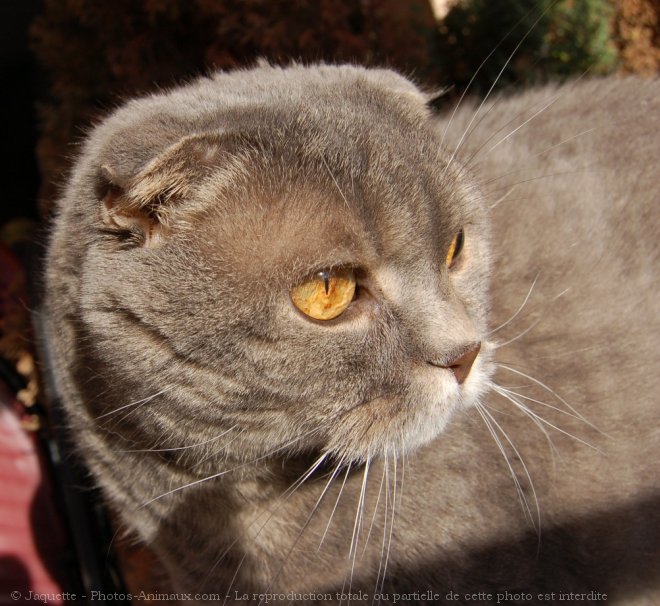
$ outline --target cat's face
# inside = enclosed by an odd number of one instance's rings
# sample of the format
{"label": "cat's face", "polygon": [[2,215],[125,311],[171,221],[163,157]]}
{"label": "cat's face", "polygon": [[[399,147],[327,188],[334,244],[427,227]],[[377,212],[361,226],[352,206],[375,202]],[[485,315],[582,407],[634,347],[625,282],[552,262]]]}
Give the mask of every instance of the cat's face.
{"label": "cat's face", "polygon": [[107,396],[96,397],[97,414],[106,414],[122,402],[147,397],[165,389],[166,406],[155,402],[113,427],[148,447],[189,443],[231,428],[237,438],[227,448],[243,457],[259,456],[279,448],[327,450],[348,461],[414,448],[438,435],[453,412],[476,401],[492,373],[486,333],[489,265],[487,218],[478,194],[454,165],[449,166],[421,94],[403,94],[363,78],[352,94],[310,91],[316,101],[285,112],[275,106],[265,111],[235,115],[225,131],[190,135],[161,152],[121,182],[110,151],[103,151],[94,191],[98,235],[92,241],[82,282],[84,321],[96,344],[97,370],[107,376]]}

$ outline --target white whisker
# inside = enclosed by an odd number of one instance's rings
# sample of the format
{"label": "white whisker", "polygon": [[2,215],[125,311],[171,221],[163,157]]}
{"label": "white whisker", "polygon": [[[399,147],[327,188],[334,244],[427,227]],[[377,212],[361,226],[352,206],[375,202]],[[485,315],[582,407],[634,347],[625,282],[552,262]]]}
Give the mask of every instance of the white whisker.
{"label": "white whisker", "polygon": [[122,406],[109,412],[103,414],[95,418],[97,421],[101,419],[114,414],[130,407],[138,405],[143,405],[151,401],[157,397],[175,388],[177,386],[172,385],[152,395],[130,403]]}
{"label": "white whisker", "polygon": [[563,404],[582,421],[603,435],[607,435],[601,430],[587,419],[581,414],[563,398],[556,392],[544,383],[533,377],[506,364],[501,363],[497,363],[497,366],[505,369],[513,373],[523,377],[533,382],[547,391]]}
{"label": "white whisker", "polygon": [[382,594],[387,572],[387,568],[389,563],[394,527],[397,502],[396,490],[397,486],[397,455],[395,447],[393,445],[393,455],[392,459],[393,463],[393,479],[392,500],[390,518],[389,536],[388,537],[385,559],[382,572],[381,585],[379,592]]}
{"label": "white whisker", "polygon": [[515,190],[517,186],[515,185],[514,185],[503,195],[495,201],[489,206],[489,210],[493,210],[495,208],[503,201]]}
{"label": "white whisker", "polygon": [[[351,565],[348,589],[349,598],[347,603],[350,604],[350,598],[359,543],[360,532],[363,524],[364,511],[368,474],[370,466],[370,460],[368,457],[364,465],[362,485],[356,510],[356,514],[351,543],[348,557],[351,561]],[[343,587],[341,592],[344,593]]]}
{"label": "white whisker", "polygon": [[502,75],[515,55],[522,44],[546,13],[550,10],[551,6],[548,6],[540,15],[517,44],[512,52],[509,56],[493,82],[484,98],[481,102],[465,130],[454,150],[442,174],[445,174],[461,147],[472,125],[497,84]]}
{"label": "white whisker", "polygon": [[531,402],[533,402],[551,409],[563,414],[581,421],[585,420],[571,412],[570,412],[542,401],[501,386],[493,383],[491,383],[492,388],[499,393],[503,392],[517,398],[521,398]]}
{"label": "white whisker", "polygon": [[[590,67],[583,71],[581,75],[573,81],[571,88],[563,88],[561,92],[548,101],[545,105],[495,144],[485,152],[485,157],[527,124],[546,110],[558,100],[567,95],[572,88],[590,72]],[[541,100],[517,115],[496,131],[484,142],[470,158],[466,164],[471,164],[472,160],[495,135],[518,118],[522,114],[540,103],[545,102]],[[531,159],[538,157],[575,138],[588,133],[596,129],[592,128],[572,136],[538,153],[528,157]],[[474,166],[479,165],[478,161]]]}
{"label": "white whisker", "polygon": [[[557,450],[548,432],[541,422],[532,415],[529,414],[527,409],[524,405],[520,406],[518,402],[515,401],[515,396],[511,395],[507,392],[500,391],[497,386],[493,384],[492,387],[497,394],[514,405],[516,409],[520,410],[534,423],[544,436],[550,448],[551,454],[553,458],[553,468],[555,464],[555,455]],[[502,414],[506,414],[499,411]]]}
{"label": "white whisker", "polygon": [[584,440],[548,421],[517,400],[513,397],[508,397],[509,400],[523,412],[535,418],[542,423],[569,437],[602,454],[604,453],[595,446]]}
{"label": "white whisker", "polygon": [[387,538],[387,531],[389,516],[388,514],[390,505],[390,485],[389,462],[389,453],[386,446],[384,454],[384,464],[383,469],[385,480],[385,501],[383,527],[383,535],[381,545],[381,552],[378,571],[375,586],[374,595],[383,593],[381,591],[384,582],[384,576],[381,584],[381,575],[383,572],[383,568]]}
{"label": "white whisker", "polygon": [[517,132],[557,101],[562,95],[556,95],[554,98],[521,124],[492,146],[484,153],[487,155],[490,153],[500,145],[511,137]]}
{"label": "white whisker", "polygon": [[351,208],[347,199],[341,189],[338,183],[327,162],[323,156],[321,156],[321,159],[337,189],[345,203],[347,207]]}
{"label": "white whisker", "polygon": [[440,145],[441,148],[442,146],[449,128],[463,100],[475,79],[489,59],[502,44],[534,9],[530,9],[522,16],[502,38],[493,48],[490,52],[477,68],[465,88],[458,101],[442,134]]}
{"label": "white whisker", "polygon": [[[225,450],[229,446],[247,432],[247,428],[241,428],[234,436],[220,447],[219,451]],[[212,458],[218,454],[218,451],[212,451],[189,467],[189,469],[193,469],[201,465],[208,460]]]}
{"label": "white whisker", "polygon": [[[466,165],[470,166],[473,170],[485,160],[483,159],[473,163],[473,161],[480,153],[487,144],[494,139],[497,134],[501,132],[533,108],[545,102],[545,99],[538,101],[515,115],[504,124],[495,130],[491,135],[486,138],[464,163]],[[505,138],[506,139],[532,119],[531,117],[524,123],[518,126],[515,130],[510,132]],[[557,95],[554,99],[549,102],[546,106],[538,111],[536,115],[551,105],[561,95]],[[479,123],[483,120],[483,116],[477,123],[473,129],[474,130],[479,127]],[[487,153],[489,153],[495,147],[505,139],[503,139],[490,149]],[[495,103],[490,107],[495,107]]]}
{"label": "white whisker", "polygon": [[365,540],[365,544],[363,549],[362,556],[365,553],[373,528],[378,510],[384,484],[385,476],[385,466],[383,466],[383,472],[381,476],[381,480],[371,521],[367,535]]}
{"label": "white whisker", "polygon": [[289,441],[277,448],[270,451],[264,455],[252,460],[240,464],[230,469],[222,471],[186,484],[170,490],[145,502],[140,508],[148,505],[160,499],[185,489],[225,475],[239,469],[265,459],[299,441],[303,438],[320,430],[315,428]]}
{"label": "white whisker", "polygon": [[[326,452],[316,459],[308,469],[290,486],[279,496],[276,507],[272,507],[264,513],[269,514],[257,532],[251,537],[253,541],[257,539],[260,534],[275,514],[284,504],[310,476],[314,473],[327,457],[328,453]],[[207,573],[207,579],[233,546],[239,541],[238,536],[216,559],[214,564]],[[237,566],[231,581],[226,591],[226,596],[225,601],[230,593],[231,589],[248,553],[242,557]],[[257,516],[248,526],[245,531],[247,531],[260,520],[261,516]],[[326,491],[334,476],[339,466],[334,471],[335,472],[326,486]],[[318,502],[319,502],[325,493],[324,490]],[[282,565],[286,562],[286,557]],[[295,545],[295,541],[291,548]]]}
{"label": "white whisker", "polygon": [[516,341],[521,338],[535,327],[541,321],[540,319],[535,321],[523,331],[514,337],[504,342],[500,343],[496,345],[498,349],[502,348]]}
{"label": "white whisker", "polygon": [[145,452],[172,452],[185,450],[202,446],[216,441],[237,427],[235,424],[234,426],[224,431],[218,435],[214,437],[201,442],[190,445],[170,448],[150,449],[120,450],[116,452],[130,452],[134,453]]}
{"label": "white whisker", "polygon": [[[513,478],[523,510],[527,513],[532,524],[540,538],[541,524],[541,519],[540,508],[538,500],[531,476],[525,463],[517,448],[507,434],[489,411],[480,403],[477,403],[477,409],[490,431],[499,449],[503,456]],[[521,484],[506,454],[506,451],[494,428],[491,423],[498,429],[512,449],[520,462],[526,476],[535,501],[536,521],[528,502]]]}
{"label": "white whisker", "polygon": [[[231,593],[231,590],[235,582],[239,572],[247,556],[247,552],[244,553],[239,562],[234,573],[225,593],[225,598],[223,601],[223,606],[225,605]],[[215,565],[219,562],[221,558],[219,558]]]}
{"label": "white whisker", "polygon": [[[341,459],[336,465],[334,470],[299,532],[287,551],[277,571],[271,577],[271,583],[280,575],[289,558],[295,547],[309,525],[318,508],[341,467]],[[312,474],[329,454],[326,451],[317,461],[304,476],[296,482],[297,485],[286,498],[285,500],[289,498],[298,487],[302,485],[307,478]],[[259,530],[253,539],[260,534],[274,514],[273,512]],[[270,584],[264,593],[269,594],[271,589]],[[277,509],[278,511],[283,504],[282,502]],[[259,605],[263,602],[260,600]]]}
{"label": "white whisker", "polygon": [[535,277],[529,289],[527,294],[519,307],[516,311],[510,318],[493,329],[486,334],[486,338],[491,336],[512,322],[521,312],[527,303],[538,280],[540,273],[538,273]]}
{"label": "white whisker", "polygon": [[577,138],[585,135],[597,130],[597,127],[593,127],[566,138],[559,142],[549,147],[542,151],[530,156],[530,159],[542,156],[559,147]]}
{"label": "white whisker", "polygon": [[320,541],[317,551],[319,551],[324,541],[330,527],[332,521],[347,480],[352,465],[350,462],[346,468],[346,472],[336,500],[330,515],[325,529]]}
{"label": "white whisker", "polygon": [[[603,165],[596,162],[582,166],[575,169],[565,171],[561,171],[553,173],[547,173],[526,179],[491,190],[485,195],[488,197],[498,191],[507,187],[519,185],[532,182],[537,180],[556,177],[578,174],[590,169],[601,167],[604,169]],[[481,183],[481,187],[488,185],[513,174],[526,170],[526,167],[522,167],[499,175]]]}

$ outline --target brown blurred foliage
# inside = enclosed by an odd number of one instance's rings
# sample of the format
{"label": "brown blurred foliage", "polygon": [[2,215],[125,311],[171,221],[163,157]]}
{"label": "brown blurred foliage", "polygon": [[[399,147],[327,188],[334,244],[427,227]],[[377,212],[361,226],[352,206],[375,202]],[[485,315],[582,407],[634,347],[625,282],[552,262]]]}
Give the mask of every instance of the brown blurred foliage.
{"label": "brown blurred foliage", "polygon": [[660,2],[656,0],[616,0],[615,4],[616,10],[613,27],[613,38],[619,50],[620,71],[624,73],[636,73],[648,76],[660,74]]}

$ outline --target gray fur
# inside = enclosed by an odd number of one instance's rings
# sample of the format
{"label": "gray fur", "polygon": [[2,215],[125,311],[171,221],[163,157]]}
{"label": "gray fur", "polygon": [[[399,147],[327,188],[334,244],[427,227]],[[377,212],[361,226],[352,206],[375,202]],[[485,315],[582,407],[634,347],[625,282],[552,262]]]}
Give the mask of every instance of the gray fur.
{"label": "gray fur", "polygon": [[[466,592],[531,591],[537,604],[539,592],[600,591],[634,604],[660,600],[660,565],[658,385],[658,182],[660,82],[629,79],[578,82],[496,101],[479,110],[467,103],[452,119],[432,116],[423,92],[390,71],[328,66],[279,68],[263,67],[205,78],[173,91],[129,102],[92,130],[59,205],[48,256],[48,312],[57,383],[82,455],[126,527],[155,550],[169,570],[174,590],[228,594],[330,592],[383,591],[385,604],[397,593],[457,591],[463,604]],[[290,304],[290,289],[315,270],[349,264],[359,269],[360,294],[345,314],[325,324],[305,318]],[[483,346],[467,381],[459,387],[450,371],[438,367],[475,340]],[[466,247],[455,270],[444,267],[451,234],[465,227]],[[481,415],[492,414],[509,438],[496,431],[510,463],[502,456]],[[524,414],[492,385],[509,386],[537,417]],[[299,488],[280,497],[325,452],[324,462]],[[529,294],[522,311],[496,333],[489,332],[509,319]],[[512,474],[523,492],[522,507]]]}

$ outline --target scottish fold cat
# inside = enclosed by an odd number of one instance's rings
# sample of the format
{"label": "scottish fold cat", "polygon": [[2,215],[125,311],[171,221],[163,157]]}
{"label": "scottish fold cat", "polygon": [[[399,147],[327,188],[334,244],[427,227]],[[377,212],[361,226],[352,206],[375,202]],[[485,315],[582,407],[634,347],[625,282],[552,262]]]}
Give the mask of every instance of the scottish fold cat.
{"label": "scottish fold cat", "polygon": [[176,89],[127,102],[90,132],[59,202],[47,258],[48,335],[58,390],[82,457],[126,529],[156,552],[182,601],[236,603],[555,603],[560,601],[656,604],[660,599],[660,431],[658,427],[658,159],[660,155],[660,82],[631,79],[582,80],[479,103],[468,102],[440,117],[429,108],[430,95],[392,71],[330,65],[261,67],[212,75]]}

